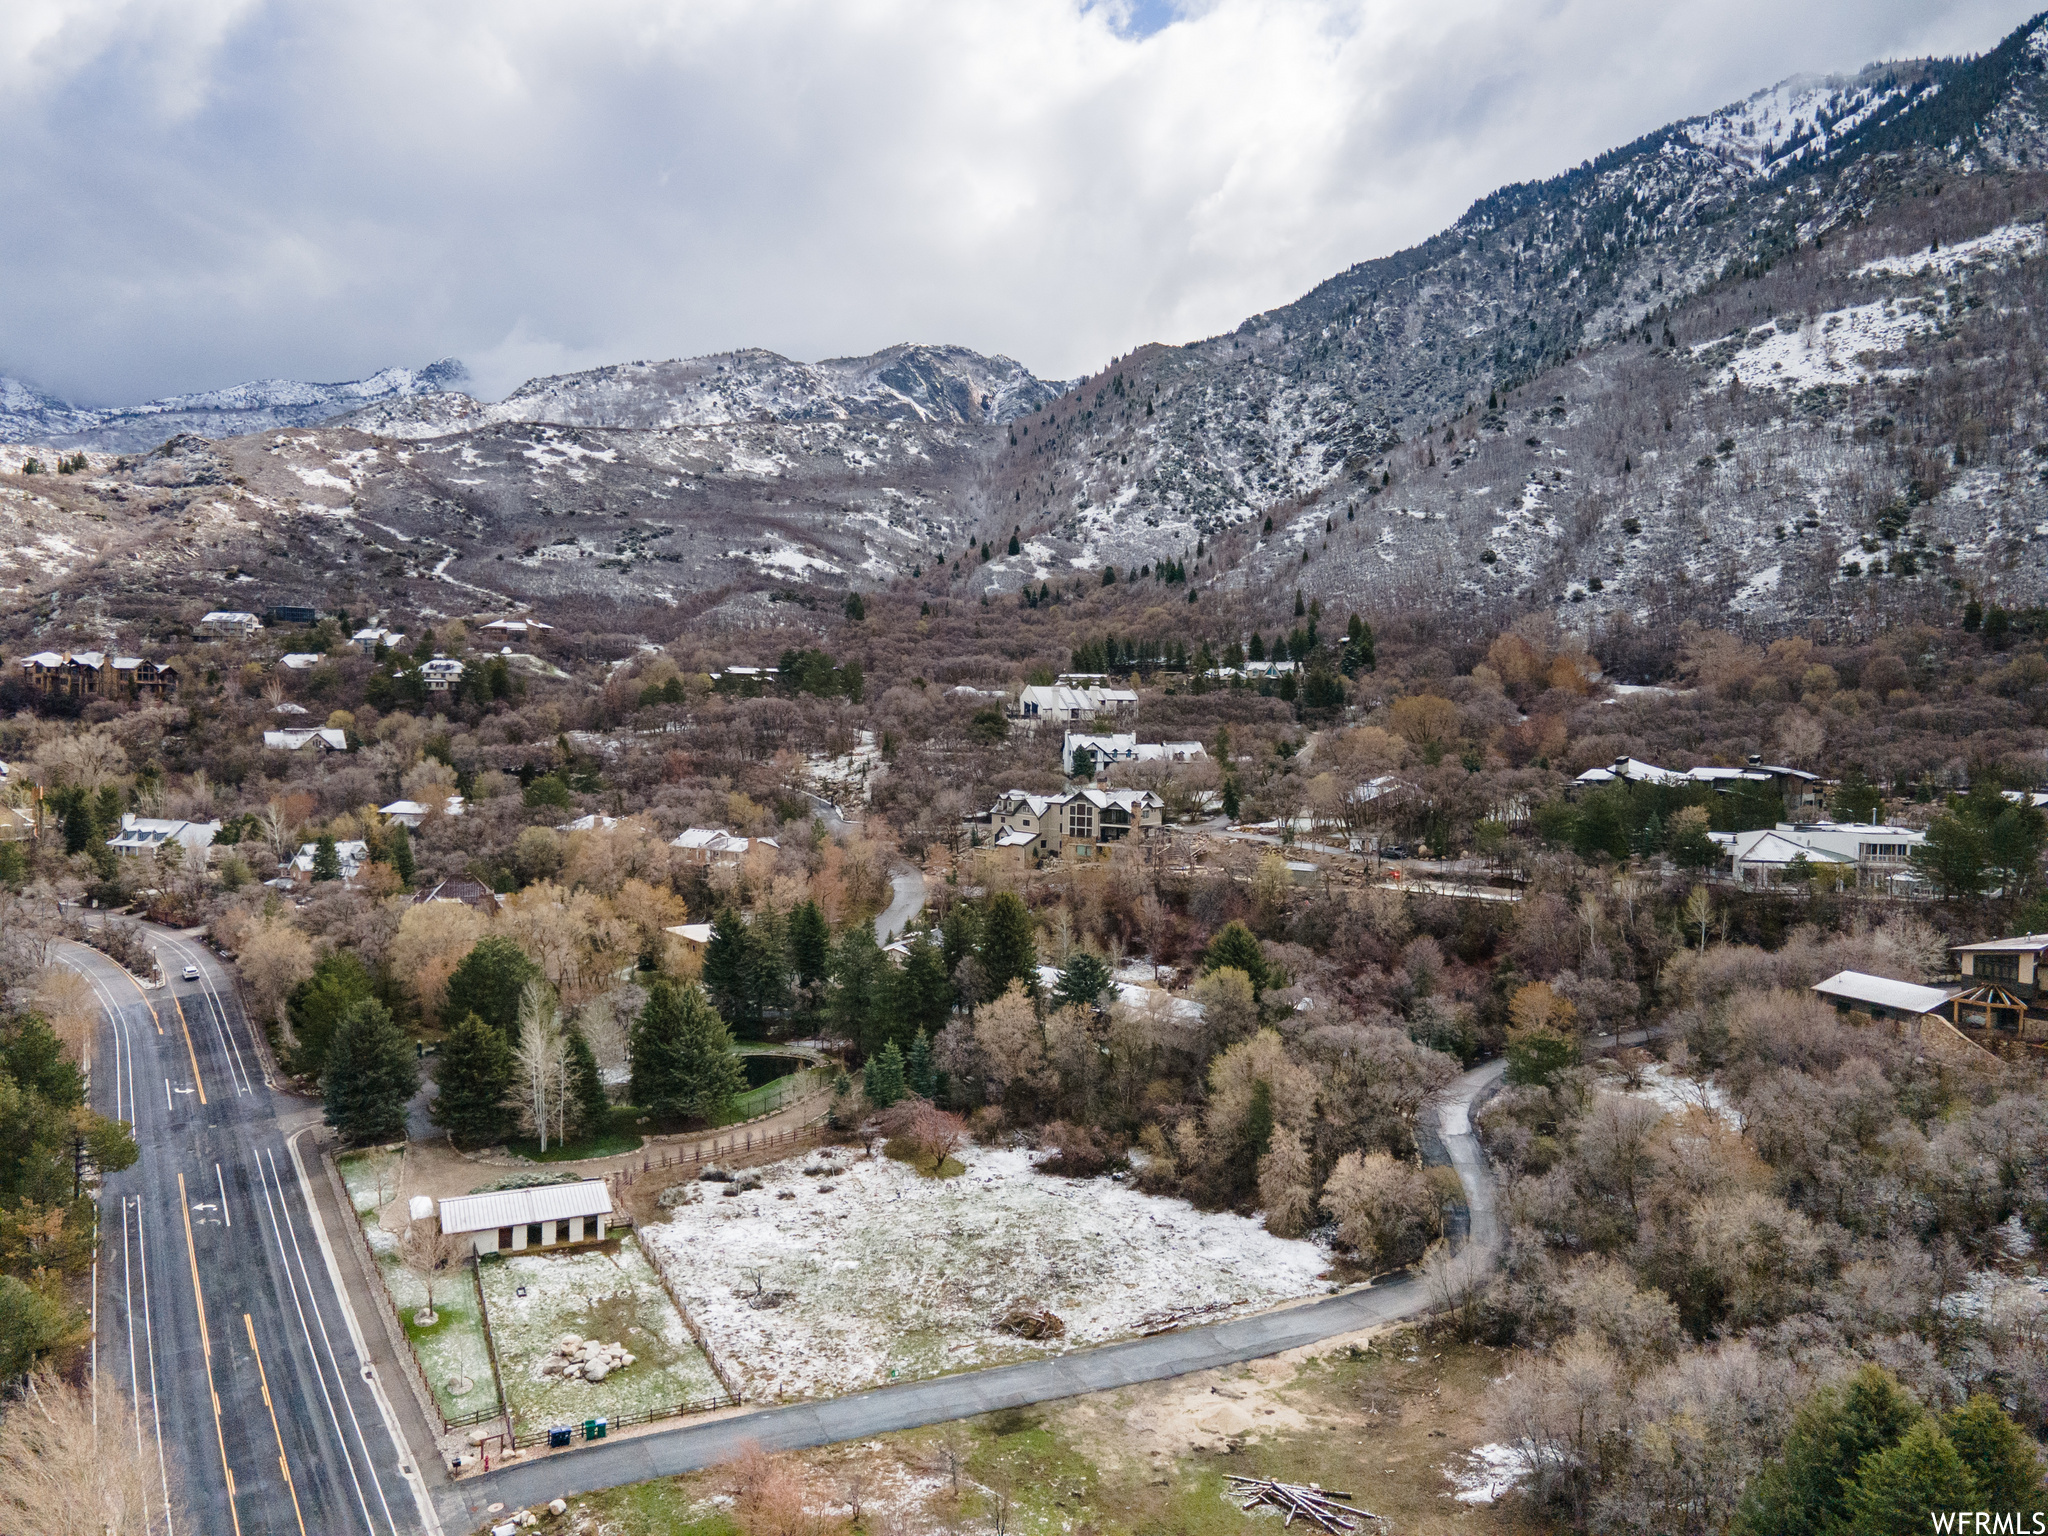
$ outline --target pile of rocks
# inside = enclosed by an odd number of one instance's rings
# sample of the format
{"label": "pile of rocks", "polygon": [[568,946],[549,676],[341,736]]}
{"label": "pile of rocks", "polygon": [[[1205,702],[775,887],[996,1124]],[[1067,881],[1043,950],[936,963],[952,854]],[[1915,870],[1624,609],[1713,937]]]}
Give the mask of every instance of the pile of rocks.
{"label": "pile of rocks", "polygon": [[611,1373],[634,1363],[636,1357],[620,1344],[583,1339],[573,1334],[563,1334],[556,1348],[541,1364],[541,1375],[585,1380],[592,1383],[601,1382]]}

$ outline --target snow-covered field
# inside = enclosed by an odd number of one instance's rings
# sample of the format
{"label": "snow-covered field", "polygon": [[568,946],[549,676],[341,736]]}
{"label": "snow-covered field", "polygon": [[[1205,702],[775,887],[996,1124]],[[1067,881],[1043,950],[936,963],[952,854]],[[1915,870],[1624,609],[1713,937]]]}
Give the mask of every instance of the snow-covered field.
{"label": "snow-covered field", "polygon": [[1463,1465],[1448,1465],[1443,1470],[1457,1490],[1454,1496],[1462,1504],[1491,1504],[1503,1494],[1520,1485],[1533,1470],[1525,1453],[1518,1448],[1499,1443],[1482,1444],[1468,1452]]}
{"label": "snow-covered field", "polygon": [[1933,321],[1919,311],[1898,309],[1881,300],[1824,314],[1788,333],[1769,327],[1759,327],[1746,348],[1734,358],[1718,378],[1721,383],[1738,376],[1745,386],[1803,389],[1820,384],[1858,383],[1871,374],[1871,359],[1897,354],[1911,341],[1935,329]]}
{"label": "snow-covered field", "polygon": [[[625,1236],[611,1253],[604,1247],[561,1253],[510,1256],[482,1265],[480,1275],[508,1404],[521,1430],[707,1402],[723,1390],[633,1236]],[[622,1346],[636,1357],[633,1363],[595,1383],[542,1372],[542,1368],[565,1334]]]}
{"label": "snow-covered field", "polygon": [[1655,1063],[1645,1070],[1640,1088],[1623,1091],[1632,1096],[1645,1099],[1668,1111],[1679,1112],[1697,1108],[1710,1110],[1736,1128],[1741,1129],[1742,1117],[1730,1103],[1724,1090],[1710,1080],[1691,1077],[1675,1072],[1667,1064]]}
{"label": "snow-covered field", "polygon": [[[669,1222],[641,1229],[709,1345],[750,1400],[839,1394],[902,1378],[1034,1357],[1140,1333],[1166,1314],[1217,1304],[1205,1321],[1320,1292],[1329,1256],[1313,1243],[1279,1239],[1251,1220],[1145,1195],[1110,1180],[1071,1181],[1038,1173],[1026,1151],[964,1148],[965,1174],[934,1181],[897,1162],[829,1151],[752,1171],[763,1187],[728,1198],[718,1183],[699,1184]],[[1037,1344],[996,1330],[993,1321],[1013,1303],[1028,1299],[1065,1323],[1065,1338]]]}

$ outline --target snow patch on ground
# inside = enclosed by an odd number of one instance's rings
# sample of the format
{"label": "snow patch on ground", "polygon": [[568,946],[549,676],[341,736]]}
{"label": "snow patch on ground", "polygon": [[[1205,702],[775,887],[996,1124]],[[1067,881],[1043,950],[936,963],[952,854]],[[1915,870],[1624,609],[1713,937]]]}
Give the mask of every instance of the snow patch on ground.
{"label": "snow patch on ground", "polygon": [[[567,1252],[513,1255],[483,1264],[479,1274],[503,1377],[506,1403],[523,1431],[563,1422],[708,1403],[722,1392],[716,1377],[636,1241],[630,1234],[616,1244]],[[599,1383],[542,1374],[541,1368],[564,1334],[623,1346],[637,1358]]]}
{"label": "snow patch on ground", "polygon": [[1958,242],[1936,251],[1932,250],[1875,259],[1852,271],[1851,278],[1906,277],[1932,272],[1948,277],[1964,265],[1993,264],[2035,254],[2042,246],[2043,228],[2039,223],[2016,223],[2002,226],[1974,239]]}
{"label": "snow patch on ground", "polygon": [[1476,1447],[1467,1453],[1464,1465],[1447,1465],[1443,1470],[1456,1489],[1455,1500],[1468,1504],[1490,1504],[1525,1481],[1533,1469],[1529,1457],[1520,1449],[1500,1443],[1488,1443]]}
{"label": "snow patch on ground", "polygon": [[1802,389],[1819,385],[1855,383],[1871,376],[1870,359],[1897,353],[1911,341],[1934,330],[1932,320],[1914,311],[1894,312],[1884,300],[1822,314],[1788,333],[1771,327],[1766,335],[1752,333],[1751,342],[1716,378],[1720,386],[1737,377],[1745,386]]}
{"label": "snow patch on ground", "polygon": [[1641,1088],[1618,1090],[1658,1105],[1672,1113],[1698,1108],[1708,1109],[1739,1130],[1743,1119],[1730,1103],[1725,1092],[1710,1080],[1692,1078],[1673,1071],[1668,1065],[1657,1063],[1645,1070]]}
{"label": "snow patch on ground", "polygon": [[[728,1198],[715,1183],[666,1223],[642,1229],[708,1344],[753,1400],[839,1394],[899,1379],[1029,1358],[1140,1333],[1163,1314],[1220,1303],[1204,1322],[1322,1291],[1329,1256],[1313,1243],[1275,1238],[1254,1221],[1145,1195],[1109,1180],[1073,1181],[1040,1174],[1026,1151],[968,1148],[958,1154],[968,1170],[960,1177],[934,1181],[893,1160],[821,1154],[756,1170],[763,1187]],[[1026,1297],[1053,1312],[1067,1325],[1064,1339],[1035,1343],[997,1331],[993,1319]]]}
{"label": "snow patch on ground", "polygon": [[322,467],[298,465],[290,465],[291,472],[306,485],[318,489],[335,489],[347,492],[353,492],[353,482],[337,475]]}
{"label": "snow patch on ground", "polygon": [[1730,600],[1729,606],[1738,611],[1750,611],[1775,597],[1782,575],[1782,563],[1774,563],[1759,571],[1748,580]]}

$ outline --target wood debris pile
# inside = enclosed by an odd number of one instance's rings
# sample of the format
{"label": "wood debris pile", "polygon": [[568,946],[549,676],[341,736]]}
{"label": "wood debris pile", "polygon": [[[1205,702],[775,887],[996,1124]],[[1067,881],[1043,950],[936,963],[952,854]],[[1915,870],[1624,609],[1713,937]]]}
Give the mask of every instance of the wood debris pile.
{"label": "wood debris pile", "polygon": [[1248,1511],[1261,1505],[1270,1505],[1287,1512],[1283,1525],[1289,1525],[1297,1514],[1329,1533],[1357,1531],[1361,1519],[1384,1520],[1382,1516],[1354,1507],[1352,1494],[1322,1490],[1317,1484],[1293,1485],[1267,1479],[1230,1475],[1227,1480],[1235,1486],[1231,1491],[1242,1500],[1242,1507]]}

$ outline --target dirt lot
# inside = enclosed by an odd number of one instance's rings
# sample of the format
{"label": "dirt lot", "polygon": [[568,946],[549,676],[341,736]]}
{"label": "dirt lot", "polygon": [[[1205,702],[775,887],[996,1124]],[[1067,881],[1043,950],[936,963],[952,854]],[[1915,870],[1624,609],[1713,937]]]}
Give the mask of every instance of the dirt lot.
{"label": "dirt lot", "polygon": [[[1235,1536],[1280,1532],[1277,1514],[1244,1514],[1226,1496],[1228,1473],[1269,1476],[1351,1491],[1363,1507],[1387,1518],[1362,1529],[1413,1536],[1531,1536],[1545,1528],[1510,1493],[1493,1502],[1459,1501],[1451,1472],[1471,1481],[1470,1451],[1486,1440],[1481,1409],[1503,1356],[1482,1347],[1432,1344],[1405,1329],[1382,1335],[1353,1335],[1245,1366],[801,1454],[813,1529],[914,1536],[969,1530],[1032,1536]],[[542,1526],[593,1536],[732,1536],[748,1527],[731,1503],[732,1474],[715,1472],[642,1484],[576,1500],[567,1519]]]}

